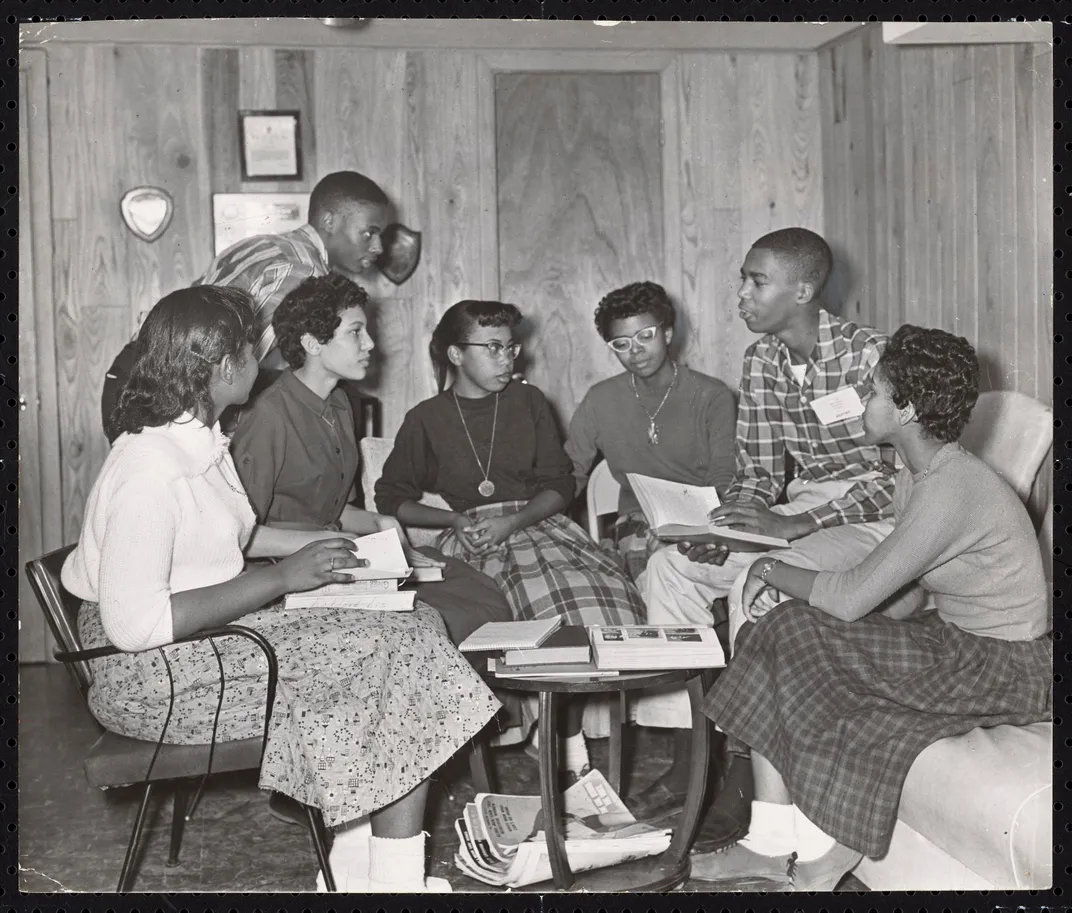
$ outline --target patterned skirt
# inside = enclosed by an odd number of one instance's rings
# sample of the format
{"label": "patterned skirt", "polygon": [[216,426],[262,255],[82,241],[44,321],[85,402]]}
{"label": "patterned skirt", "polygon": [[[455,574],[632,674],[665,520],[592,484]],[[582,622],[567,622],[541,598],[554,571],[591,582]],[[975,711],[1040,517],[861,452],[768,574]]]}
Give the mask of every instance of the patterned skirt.
{"label": "patterned skirt", "polygon": [[[579,526],[558,513],[511,535],[494,553],[481,557],[468,554],[451,529],[443,530],[435,546],[448,556],[460,558],[494,579],[503,591],[516,620],[530,620],[562,615],[567,624],[586,625],[591,624],[614,625],[643,623],[647,613],[640,593],[621,567],[587,536]],[[475,522],[516,512],[524,506],[523,501],[507,501],[471,508],[465,515]]]}
{"label": "patterned skirt", "polygon": [[[412,614],[323,608],[286,611],[278,604],[241,617],[234,622],[260,631],[273,646],[278,659],[278,688],[259,785],[320,808],[328,825],[334,827],[383,807],[405,795],[446,762],[494,716],[500,704],[448,639],[440,614],[420,604]],[[169,705],[169,681],[162,655],[166,654],[174,682],[175,706],[164,741],[172,744],[209,744],[220,692],[220,667],[208,641],[105,657],[91,661],[94,678],[89,697],[92,712],[105,728],[122,735],[154,741],[159,738]],[[259,648],[241,637],[214,638],[222,662],[225,685],[216,741],[238,740],[263,735],[267,664]],[[78,626],[86,647],[108,645],[96,603],[83,603]]]}
{"label": "patterned skirt", "polygon": [[916,757],[931,743],[981,727],[1028,724],[1052,719],[1052,639],[1012,642],[971,634],[941,620],[936,611],[902,621],[875,614],[851,623],[841,621],[795,599],[776,608],[756,624],[745,625],[738,637],[735,656],[705,699],[704,712],[724,730],[767,758],[783,777],[794,804],[821,829],[846,846],[876,858],[888,850],[905,779]]}

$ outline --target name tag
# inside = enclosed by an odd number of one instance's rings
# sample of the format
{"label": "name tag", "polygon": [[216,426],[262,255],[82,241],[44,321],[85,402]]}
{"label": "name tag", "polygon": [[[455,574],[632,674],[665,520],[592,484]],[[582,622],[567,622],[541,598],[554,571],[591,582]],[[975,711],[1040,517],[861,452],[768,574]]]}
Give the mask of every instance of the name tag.
{"label": "name tag", "polygon": [[864,411],[864,405],[854,387],[847,387],[814,400],[809,404],[822,424],[826,426],[861,416]]}

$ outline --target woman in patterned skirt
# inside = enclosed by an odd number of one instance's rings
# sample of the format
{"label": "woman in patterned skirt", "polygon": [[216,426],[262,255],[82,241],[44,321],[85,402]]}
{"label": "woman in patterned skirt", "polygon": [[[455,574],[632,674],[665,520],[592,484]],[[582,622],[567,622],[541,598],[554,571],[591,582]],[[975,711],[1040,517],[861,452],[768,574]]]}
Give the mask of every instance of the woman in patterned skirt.
{"label": "woman in patterned skirt", "polygon": [[893,444],[904,465],[895,484],[895,529],[858,567],[842,572],[815,572],[761,557],[749,571],[742,601],[749,619],[737,636],[734,658],[706,699],[705,713],[728,734],[751,748],[756,797],[747,836],[725,852],[693,856],[692,877],[716,883],[750,876],[787,884],[795,890],[830,890],[864,855],[882,856],[889,847],[905,779],[917,755],[933,742],[981,727],[1052,720],[1052,641],[1042,558],[1032,523],[1015,493],[991,468],[956,443],[978,397],[978,360],[967,341],[944,332],[905,325],[891,338],[876,370],[862,420],[867,442]]}
{"label": "woman in patterned skirt", "polygon": [[[512,335],[522,316],[515,306],[498,302],[465,300],[448,309],[433,333],[430,350],[441,392],[408,412],[376,487],[376,508],[408,525],[445,528],[435,544],[445,555],[462,558],[500,583],[516,619],[538,619],[561,615],[568,624],[636,624],[646,617],[641,596],[622,568],[562,513],[573,499],[572,463],[564,451],[545,396],[534,386],[511,381],[514,361],[520,350]],[[580,776],[589,764],[582,731],[579,702],[569,704],[564,762],[569,775]],[[417,503],[425,491],[442,495],[452,509],[442,510]]]}
{"label": "woman in patterned skirt", "polygon": [[[246,401],[259,369],[252,352],[253,306],[249,294],[239,290],[202,286],[169,294],[152,309],[139,336],[136,363],[113,417],[120,434],[89,495],[81,539],[62,569],[63,585],[84,600],[78,625],[86,647],[113,644],[126,652],[94,660],[90,707],[107,729],[135,738],[189,744],[223,741],[257,737],[263,730],[267,668],[261,651],[237,637],[214,638],[225,683],[219,716],[220,669],[211,643],[173,644],[174,639],[234,621],[258,630],[272,643],[279,661],[279,685],[259,784],[319,808],[336,833],[329,860],[339,891],[449,891],[442,879],[425,878],[423,818],[429,776],[490,721],[499,703],[448,640],[438,612],[420,608],[411,613],[365,613],[329,608],[285,610],[278,600],[283,594],[350,579],[338,571],[365,563],[353,554],[354,542],[334,534],[258,527],[217,422],[224,408]],[[280,563],[244,570],[244,557],[282,557]],[[169,678],[174,680],[175,709],[163,734],[171,700]],[[353,824],[371,812],[371,833]]]}

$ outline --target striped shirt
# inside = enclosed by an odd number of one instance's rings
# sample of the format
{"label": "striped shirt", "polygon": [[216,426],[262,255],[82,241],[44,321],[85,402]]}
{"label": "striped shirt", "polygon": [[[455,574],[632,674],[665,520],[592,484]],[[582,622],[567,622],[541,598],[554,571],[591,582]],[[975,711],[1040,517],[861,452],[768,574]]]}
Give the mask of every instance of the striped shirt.
{"label": "striped shirt", "polygon": [[254,353],[260,362],[277,344],[270,320],[276,308],[286,295],[306,278],[326,275],[329,271],[328,257],[321,238],[313,226],[306,224],[287,233],[260,235],[240,240],[217,256],[203,276],[194,285],[217,285],[244,289],[253,296],[256,308],[256,331]]}
{"label": "striped shirt", "polygon": [[887,340],[880,332],[842,320],[821,308],[819,315],[818,341],[808,361],[803,383],[794,380],[788,348],[772,334],[752,344],[745,353],[737,420],[737,474],[727,493],[727,500],[757,500],[771,507],[785,488],[785,453],[793,457],[799,481],[857,480],[855,485],[841,498],[806,512],[820,527],[869,522],[892,517],[894,477],[891,458],[884,460],[879,446],[865,444],[859,418],[823,426],[809,405],[814,400],[849,386],[857,387],[869,380]]}

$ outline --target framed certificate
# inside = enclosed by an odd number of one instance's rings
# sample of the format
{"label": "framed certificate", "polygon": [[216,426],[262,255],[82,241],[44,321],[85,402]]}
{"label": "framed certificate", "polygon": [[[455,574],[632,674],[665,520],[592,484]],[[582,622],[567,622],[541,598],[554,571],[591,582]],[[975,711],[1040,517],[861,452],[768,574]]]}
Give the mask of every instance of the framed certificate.
{"label": "framed certificate", "polygon": [[300,111],[239,111],[239,131],[241,143],[241,176],[243,181],[268,180],[300,180],[302,168],[300,152],[299,129]]}

